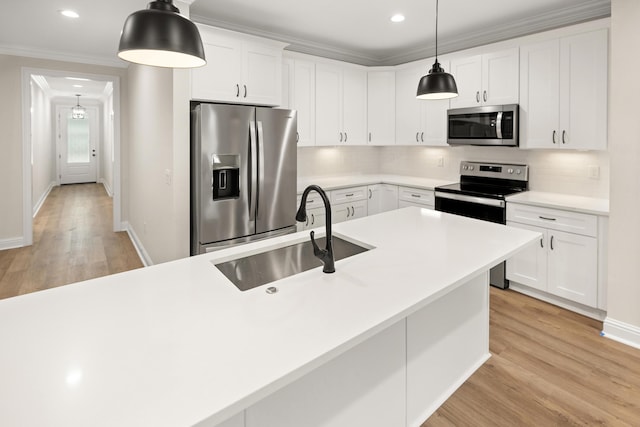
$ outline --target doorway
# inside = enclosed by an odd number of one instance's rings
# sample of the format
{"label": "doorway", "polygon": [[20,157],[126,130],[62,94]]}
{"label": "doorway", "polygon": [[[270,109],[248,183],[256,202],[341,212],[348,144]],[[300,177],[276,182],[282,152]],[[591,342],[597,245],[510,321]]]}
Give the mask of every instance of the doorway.
{"label": "doorway", "polygon": [[[120,173],[121,169],[120,148],[121,143],[120,82],[118,75],[100,75],[44,69],[22,68],[23,165],[23,246],[33,245],[33,220],[38,207],[55,184],[78,182],[97,182],[103,184],[107,192],[113,199],[113,231],[121,231],[126,228],[121,219],[122,194]],[[53,111],[49,112],[52,136],[50,146],[51,153],[50,162],[38,155],[37,138],[33,137],[33,124],[38,121],[37,113],[41,105],[49,105]],[[92,85],[99,85],[104,90],[94,94],[90,99],[81,98],[88,114],[85,122],[69,122],[68,112],[76,103],[76,93],[91,90]],[[37,164],[37,160],[53,166],[53,174],[43,178]],[[41,95],[40,106],[34,100],[33,91],[35,86]],[[64,83],[74,86],[64,91]],[[58,105],[67,109],[58,111]],[[51,182],[47,191],[46,181]],[[64,136],[64,144],[59,143]],[[88,132],[88,145],[85,140]]]}

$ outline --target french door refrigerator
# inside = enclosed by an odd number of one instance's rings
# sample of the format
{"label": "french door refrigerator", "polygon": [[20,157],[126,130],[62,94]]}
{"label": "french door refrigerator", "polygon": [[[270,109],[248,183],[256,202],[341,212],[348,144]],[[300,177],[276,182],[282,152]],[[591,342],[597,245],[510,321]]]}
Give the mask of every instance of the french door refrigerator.
{"label": "french door refrigerator", "polygon": [[297,162],[296,138],[297,128],[297,111],[234,105],[199,103],[193,102],[191,112],[191,256],[222,248],[259,239],[295,232]]}

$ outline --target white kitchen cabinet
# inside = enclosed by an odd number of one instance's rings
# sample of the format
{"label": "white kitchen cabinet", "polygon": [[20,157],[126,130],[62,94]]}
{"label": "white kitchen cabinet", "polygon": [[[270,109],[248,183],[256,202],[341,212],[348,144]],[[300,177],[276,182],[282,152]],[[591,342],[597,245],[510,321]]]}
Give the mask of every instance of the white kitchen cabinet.
{"label": "white kitchen cabinet", "polygon": [[519,102],[519,59],[518,48],[511,48],[499,51],[452,59],[450,71],[456,80],[459,96],[450,100],[451,108],[461,108],[485,105],[515,104]]}
{"label": "white kitchen cabinet", "polygon": [[602,65],[607,63],[608,29],[599,30],[553,40],[521,46],[521,91],[520,148],[541,149],[557,148],[562,149],[607,150],[607,67]]}
{"label": "white kitchen cabinet", "polygon": [[277,106],[281,104],[282,88],[282,53],[285,43],[278,42],[245,35],[198,24],[208,62],[204,67],[195,68],[191,70],[191,93],[192,99],[247,104]]}
{"label": "white kitchen cabinet", "polygon": [[337,223],[355,219],[359,218],[366,217],[368,213],[367,208],[367,200],[361,200],[353,202],[338,204],[332,204],[332,222]]}
{"label": "white kitchen cabinet", "polygon": [[[415,62],[396,70],[396,133],[395,144],[400,145],[414,145],[447,146],[447,110],[449,106],[449,100],[417,100],[416,95],[418,82],[428,71],[434,60],[429,59]],[[443,67],[448,67],[448,61],[440,61]]]}
{"label": "white kitchen cabinet", "polygon": [[366,144],[367,119],[367,75],[365,67],[322,63],[316,63],[316,145],[361,145]]}
{"label": "white kitchen cabinet", "polygon": [[367,210],[368,215],[371,215],[397,209],[398,207],[398,186],[389,184],[376,184],[374,185],[369,185],[367,189],[368,193]]}
{"label": "white kitchen cabinet", "polygon": [[331,203],[339,204],[342,203],[352,202],[360,200],[367,200],[367,186],[359,186],[357,187],[351,187],[334,190],[330,191],[330,199]]}
{"label": "white kitchen cabinet", "polygon": [[369,71],[367,75],[367,120],[368,126],[367,139],[367,143],[373,145],[393,145],[395,142],[395,84],[396,80],[394,71]]}
{"label": "white kitchen cabinet", "polygon": [[315,63],[310,61],[288,58],[283,61],[288,75],[286,90],[283,90],[283,97],[285,93],[288,96],[287,103],[282,105],[285,108],[297,110],[297,133],[296,138],[298,146],[311,146],[315,145],[315,109],[316,105],[315,94]]}
{"label": "white kitchen cabinet", "polygon": [[[307,198],[306,206],[307,218],[306,223],[297,222],[297,231],[320,227],[324,227],[326,218],[324,204],[320,195],[315,192],[310,192]],[[298,193],[295,210],[300,206],[302,195]]]}
{"label": "white kitchen cabinet", "polygon": [[597,217],[593,215],[512,203],[507,203],[507,225],[542,232],[542,237],[539,243],[522,251],[507,261],[506,274],[507,279],[556,296],[594,308],[598,308],[598,260]]}
{"label": "white kitchen cabinet", "polygon": [[398,188],[398,207],[401,208],[411,206],[434,209],[435,205],[435,195],[433,190],[429,190],[410,187],[401,187]]}

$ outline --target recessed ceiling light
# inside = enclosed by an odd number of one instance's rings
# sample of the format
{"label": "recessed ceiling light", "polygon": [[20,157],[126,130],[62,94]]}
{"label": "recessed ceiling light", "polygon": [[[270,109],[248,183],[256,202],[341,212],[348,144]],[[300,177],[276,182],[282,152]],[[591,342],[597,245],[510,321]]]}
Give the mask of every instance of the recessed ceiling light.
{"label": "recessed ceiling light", "polygon": [[394,14],[390,19],[391,21],[396,23],[401,22],[402,22],[405,20],[405,16],[401,14]]}
{"label": "recessed ceiling light", "polygon": [[80,15],[76,12],[72,10],[60,10],[59,13],[64,16],[70,18],[79,18]]}
{"label": "recessed ceiling light", "polygon": [[78,88],[82,88],[83,86],[84,85],[74,84],[73,87]]}
{"label": "recessed ceiling light", "polygon": [[90,81],[90,79],[86,78],[70,77],[64,77],[69,80],[86,81]]}

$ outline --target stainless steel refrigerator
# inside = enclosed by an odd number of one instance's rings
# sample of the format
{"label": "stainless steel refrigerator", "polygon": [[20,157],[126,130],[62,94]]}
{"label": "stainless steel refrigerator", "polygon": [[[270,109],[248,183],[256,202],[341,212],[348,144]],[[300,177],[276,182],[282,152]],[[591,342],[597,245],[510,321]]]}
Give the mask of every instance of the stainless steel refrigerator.
{"label": "stainless steel refrigerator", "polygon": [[191,118],[191,256],[229,246],[288,233],[295,231],[297,160],[296,142],[297,122],[296,111],[279,109],[219,104],[192,103]]}

